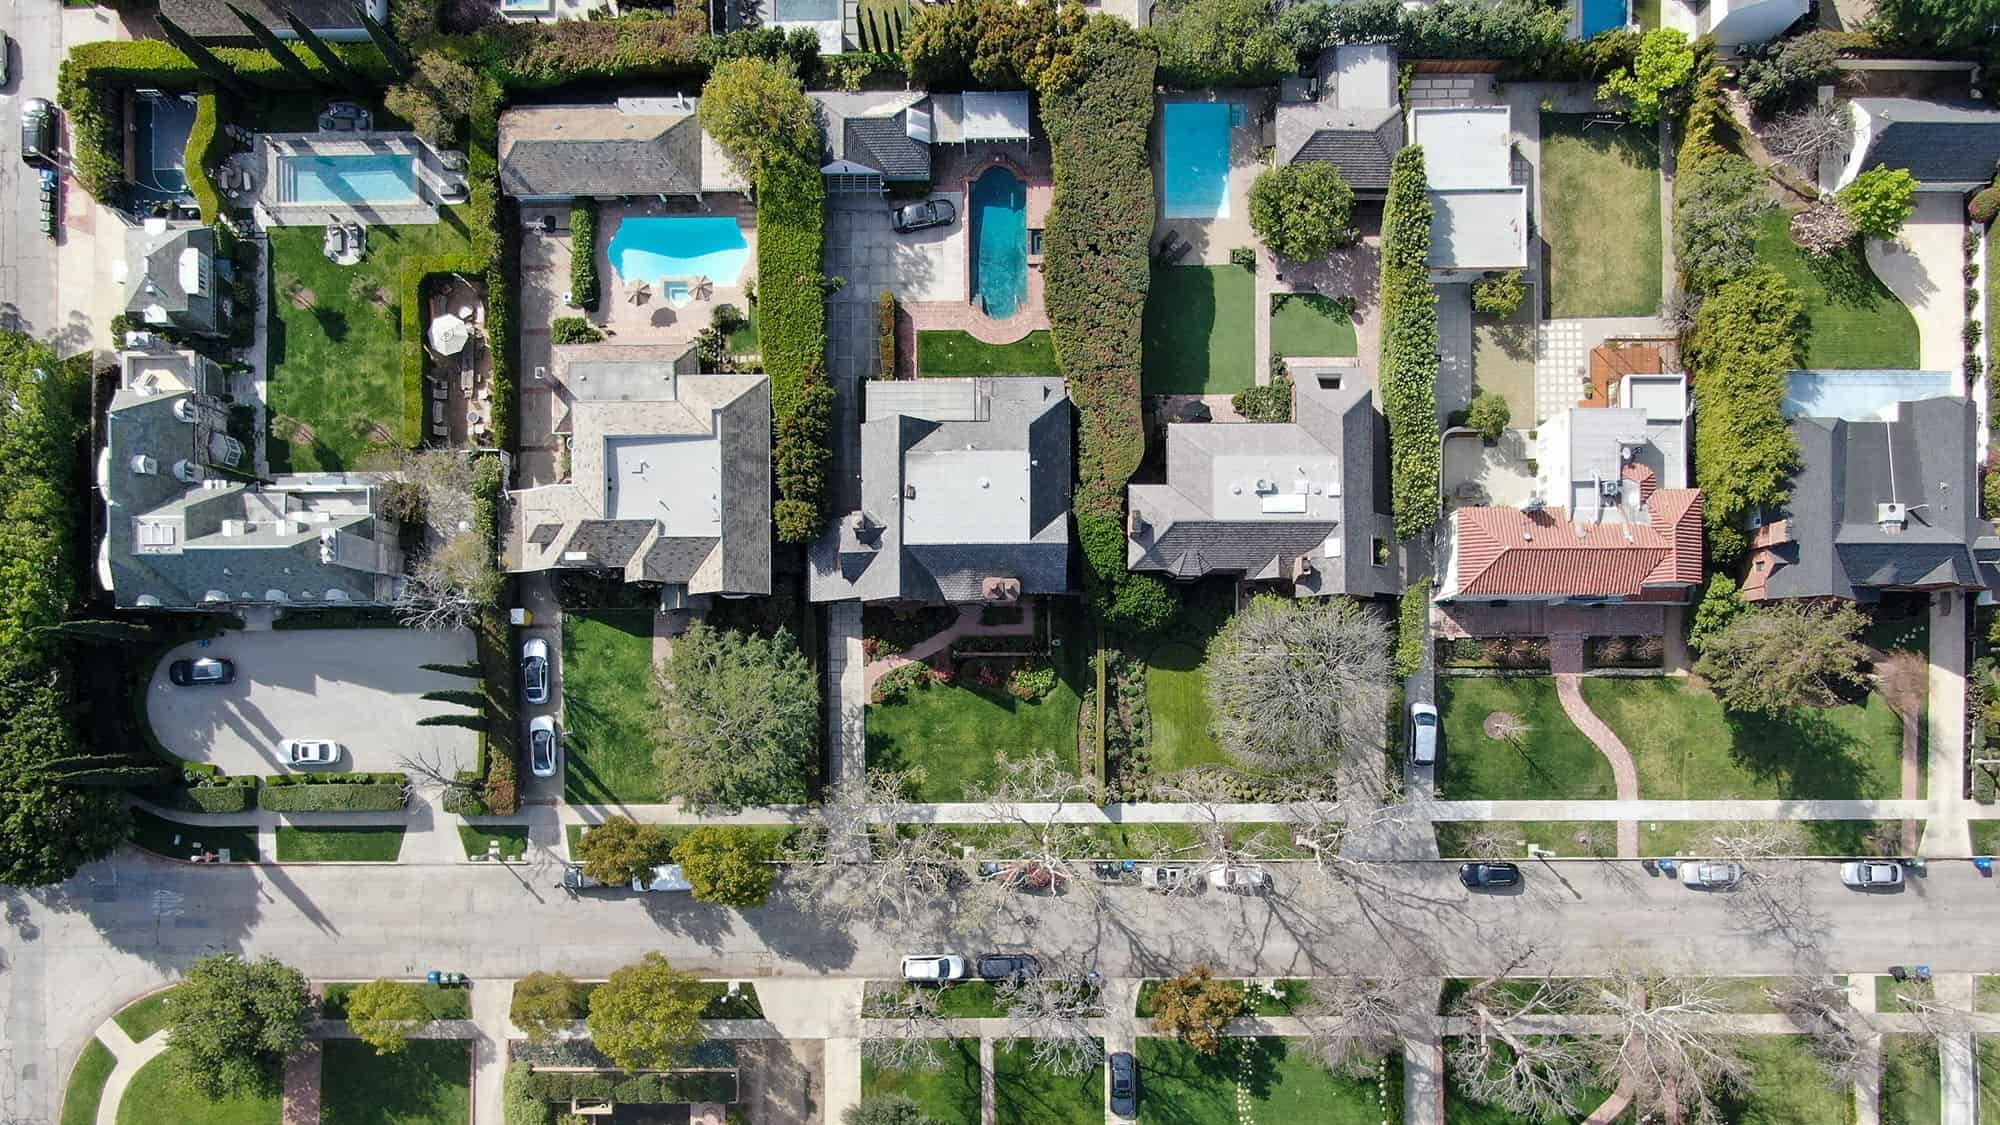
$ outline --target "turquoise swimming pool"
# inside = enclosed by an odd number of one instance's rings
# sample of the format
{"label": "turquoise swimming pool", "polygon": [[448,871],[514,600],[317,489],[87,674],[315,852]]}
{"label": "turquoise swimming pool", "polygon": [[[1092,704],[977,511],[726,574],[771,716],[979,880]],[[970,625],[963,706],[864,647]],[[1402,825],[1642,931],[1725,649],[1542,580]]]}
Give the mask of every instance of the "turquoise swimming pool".
{"label": "turquoise swimming pool", "polygon": [[1579,38],[1588,40],[1606,31],[1625,29],[1629,19],[1627,0],[1576,0],[1579,16]]}
{"label": "turquoise swimming pool", "polygon": [[1026,187],[1021,179],[1005,167],[991,167],[974,182],[967,197],[972,245],[971,263],[971,302],[991,317],[1005,320],[1018,310],[1027,292],[1027,269]]}
{"label": "turquoise swimming pool", "polygon": [[1228,183],[1231,121],[1240,110],[1231,103],[1168,102],[1163,109],[1164,216],[1168,218],[1210,219],[1229,217]]}
{"label": "turquoise swimming pool", "polygon": [[606,249],[611,266],[624,281],[660,283],[669,278],[706,277],[716,285],[736,286],[750,257],[749,245],[737,220],[724,217],[625,217]]}
{"label": "turquoise swimming pool", "polygon": [[413,157],[406,155],[352,154],[346,155],[280,156],[281,198],[283,202],[401,204],[420,202]]}

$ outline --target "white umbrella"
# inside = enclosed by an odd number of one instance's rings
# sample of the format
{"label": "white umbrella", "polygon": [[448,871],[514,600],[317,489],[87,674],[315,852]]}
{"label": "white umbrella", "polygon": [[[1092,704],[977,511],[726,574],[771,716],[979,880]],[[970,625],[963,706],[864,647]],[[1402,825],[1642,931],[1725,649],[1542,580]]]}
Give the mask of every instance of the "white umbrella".
{"label": "white umbrella", "polygon": [[433,348],[442,355],[456,355],[464,349],[469,340],[470,332],[467,323],[457,315],[445,314],[434,319],[429,328],[429,340]]}

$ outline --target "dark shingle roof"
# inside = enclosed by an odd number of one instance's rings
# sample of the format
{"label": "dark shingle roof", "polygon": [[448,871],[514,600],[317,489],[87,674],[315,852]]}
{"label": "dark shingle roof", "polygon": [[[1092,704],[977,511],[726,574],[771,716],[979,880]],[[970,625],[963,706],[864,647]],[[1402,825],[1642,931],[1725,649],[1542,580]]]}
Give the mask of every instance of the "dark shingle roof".
{"label": "dark shingle roof", "polygon": [[[140,261],[131,264],[144,272],[128,282],[129,296],[126,311],[136,322],[149,323],[144,310],[155,305],[164,310],[172,327],[199,333],[214,333],[219,325],[216,295],[215,231],[204,226],[153,233],[141,228],[133,231],[127,250]],[[189,291],[181,282],[180,260],[184,250],[193,249],[200,255],[206,290]]]}
{"label": "dark shingle roof", "polygon": [[931,173],[930,151],[927,145],[920,144],[908,137],[904,113],[892,117],[870,118],[850,118],[844,121],[842,158],[848,161],[873,167],[887,179],[927,179]]}
{"label": "dark shingle roof", "polygon": [[1983,183],[1993,178],[1996,159],[2000,159],[2000,111],[1975,104],[1930,102],[1904,98],[1858,99],[1856,103],[1873,121],[1873,137],[1860,166],[1866,170],[1881,164],[1891,169],[1906,168],[1922,183]]}
{"label": "dark shingle roof", "polygon": [[588,120],[576,121],[573,132],[536,126],[509,137],[514,121],[526,122],[526,114],[503,120],[500,179],[506,194],[531,197],[605,195],[698,195],[702,188],[701,132],[695,114],[659,115],[622,114],[617,109],[576,107],[574,113],[588,115]]}
{"label": "dark shingle roof", "polygon": [[1393,158],[1403,145],[1401,116],[1395,116],[1374,130],[1325,128],[1315,131],[1300,148],[1293,159],[1293,163],[1328,163],[1336,166],[1354,189],[1364,191],[1386,191]]}

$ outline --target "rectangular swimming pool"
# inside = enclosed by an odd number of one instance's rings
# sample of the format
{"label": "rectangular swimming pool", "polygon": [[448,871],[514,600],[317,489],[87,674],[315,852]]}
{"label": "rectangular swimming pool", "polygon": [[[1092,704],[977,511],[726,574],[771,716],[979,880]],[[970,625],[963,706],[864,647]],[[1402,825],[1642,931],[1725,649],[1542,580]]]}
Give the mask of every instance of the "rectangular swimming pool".
{"label": "rectangular swimming pool", "polygon": [[1169,102],[1164,106],[1162,127],[1164,184],[1164,214],[1166,218],[1212,219],[1230,216],[1228,193],[1231,121],[1235,107],[1230,103]]}
{"label": "rectangular swimming pool", "polygon": [[625,282],[663,283],[669,279],[706,277],[718,286],[736,286],[750,257],[749,245],[737,220],[725,217],[672,216],[668,217],[629,217],[622,220],[607,247],[607,257],[612,267]]}
{"label": "rectangular swimming pool", "polygon": [[1579,11],[1579,35],[1582,40],[1588,40],[1605,31],[1624,29],[1629,19],[1627,0],[1575,0]]}
{"label": "rectangular swimming pool", "polygon": [[420,203],[413,156],[393,154],[354,154],[348,155],[280,156],[282,202],[399,204]]}

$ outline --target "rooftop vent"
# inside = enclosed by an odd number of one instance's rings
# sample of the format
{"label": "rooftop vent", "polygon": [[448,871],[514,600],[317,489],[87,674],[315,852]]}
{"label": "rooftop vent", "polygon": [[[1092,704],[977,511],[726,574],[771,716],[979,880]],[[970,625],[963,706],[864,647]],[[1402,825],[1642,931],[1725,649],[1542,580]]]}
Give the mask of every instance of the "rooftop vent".
{"label": "rooftop vent", "polygon": [[1260,477],[1255,480],[1255,491],[1259,493],[1267,493],[1276,491],[1276,484],[1271,480]]}
{"label": "rooftop vent", "polygon": [[1877,507],[1877,526],[1885,532],[1899,532],[1907,528],[1908,510],[1906,505],[1899,503],[1880,503]]}
{"label": "rooftop vent", "polygon": [[142,454],[133,456],[130,460],[130,467],[132,472],[139,475],[154,475],[157,471],[157,464],[156,459],[147,455]]}
{"label": "rooftop vent", "polygon": [[914,484],[905,484],[903,491],[903,498],[906,500],[914,500],[916,497],[916,490]]}

